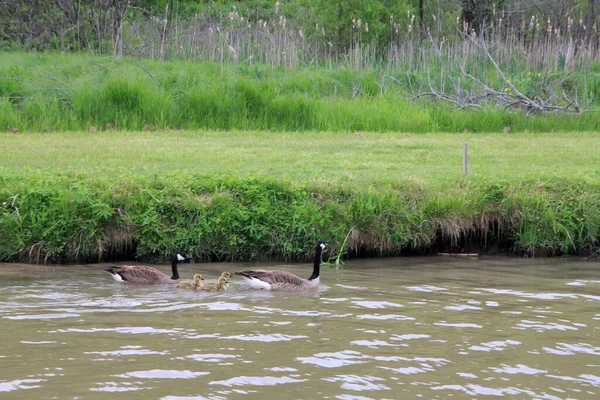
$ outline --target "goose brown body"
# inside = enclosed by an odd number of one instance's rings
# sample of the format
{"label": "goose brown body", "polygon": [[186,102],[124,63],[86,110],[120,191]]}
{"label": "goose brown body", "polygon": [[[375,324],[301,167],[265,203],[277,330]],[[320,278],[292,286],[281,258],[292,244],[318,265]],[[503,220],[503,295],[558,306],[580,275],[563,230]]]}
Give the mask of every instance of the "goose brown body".
{"label": "goose brown body", "polygon": [[172,284],[178,280],[179,276],[177,266],[179,261],[189,261],[190,257],[182,253],[178,253],[173,257],[172,264],[172,276],[170,277],[155,267],[132,265],[115,266],[105,269],[112,275],[115,280],[138,284]]}
{"label": "goose brown body", "polygon": [[322,251],[327,244],[320,239],[315,247],[315,255],[313,271],[312,275],[307,279],[302,278],[290,272],[278,270],[263,270],[265,269],[237,271],[236,274],[241,275],[249,285],[251,287],[257,289],[280,291],[301,291],[313,288],[318,287],[320,283],[320,267]]}

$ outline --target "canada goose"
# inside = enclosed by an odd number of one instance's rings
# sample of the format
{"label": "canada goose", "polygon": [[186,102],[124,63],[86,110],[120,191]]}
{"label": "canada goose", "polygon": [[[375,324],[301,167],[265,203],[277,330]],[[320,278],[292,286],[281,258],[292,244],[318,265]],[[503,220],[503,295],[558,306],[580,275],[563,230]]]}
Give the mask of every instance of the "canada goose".
{"label": "canada goose", "polygon": [[195,274],[193,280],[194,281],[182,281],[176,284],[175,287],[185,289],[202,289],[202,283],[201,281],[205,279],[199,274]]}
{"label": "canada goose", "polygon": [[277,270],[248,270],[236,272],[236,274],[241,275],[251,288],[280,291],[300,291],[317,287],[320,282],[319,274],[320,274],[321,255],[323,250],[328,244],[319,239],[315,247],[315,253],[313,273],[308,279],[301,278],[296,275],[289,272]]}
{"label": "canada goose", "polygon": [[218,280],[217,282],[211,282],[203,284],[203,289],[201,289],[208,292],[219,291],[223,291],[228,289],[227,279],[226,277],[222,275]]}
{"label": "canada goose", "polygon": [[139,284],[170,284],[179,279],[177,265],[179,261],[190,261],[192,258],[184,253],[177,253],[172,260],[172,277],[170,277],[156,268],[148,266],[135,266],[129,265],[119,266],[115,266],[105,269],[112,275],[115,280]]}

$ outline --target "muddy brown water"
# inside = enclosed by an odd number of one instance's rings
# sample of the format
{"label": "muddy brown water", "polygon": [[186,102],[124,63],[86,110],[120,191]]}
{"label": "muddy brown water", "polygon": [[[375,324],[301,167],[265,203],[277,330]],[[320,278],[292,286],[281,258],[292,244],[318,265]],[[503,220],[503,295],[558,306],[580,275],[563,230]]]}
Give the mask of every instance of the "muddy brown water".
{"label": "muddy brown water", "polygon": [[[334,399],[487,398],[600,399],[600,262],[576,259],[438,258],[397,258],[347,262],[341,270],[324,269],[319,290],[303,293],[275,293],[251,290],[235,277],[230,292],[202,293],[155,286],[132,286],[114,281],[101,265],[47,266],[0,264],[0,398],[7,399]],[[256,264],[182,264],[181,275],[190,278],[195,271],[214,279],[221,271],[245,268]],[[308,276],[312,267],[305,265],[267,265]],[[169,265],[157,266],[167,272]]]}

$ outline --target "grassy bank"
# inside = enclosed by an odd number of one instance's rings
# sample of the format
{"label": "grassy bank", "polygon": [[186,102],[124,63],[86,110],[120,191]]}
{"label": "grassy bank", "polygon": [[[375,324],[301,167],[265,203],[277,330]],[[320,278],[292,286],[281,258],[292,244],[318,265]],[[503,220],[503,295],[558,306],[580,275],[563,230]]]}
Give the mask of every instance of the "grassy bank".
{"label": "grassy bank", "polygon": [[[0,130],[39,131],[70,131],[96,129],[100,130],[191,129],[303,131],[438,132],[485,132],[522,131],[545,132],[553,130],[576,131],[594,131],[600,129],[600,121],[595,113],[584,113],[572,116],[549,114],[528,117],[522,112],[494,108],[472,111],[451,110],[448,106],[424,99],[414,101],[415,93],[428,91],[431,80],[434,87],[445,87],[445,72],[433,65],[425,74],[396,70],[368,70],[297,68],[276,68],[235,64],[198,63],[181,61],[163,62],[148,60],[130,60],[80,55],[0,53]],[[550,72],[534,73],[526,68],[515,68],[508,76],[518,89],[533,96],[555,78]],[[598,74],[594,69],[584,76],[574,73],[563,86],[576,93],[600,93],[600,85],[592,85]],[[507,84],[481,66],[472,67],[491,77],[483,79],[494,89],[503,92]],[[469,91],[472,85],[463,79],[465,87],[459,90]]]}
{"label": "grassy bank", "polygon": [[[0,160],[0,261],[94,261],[118,258],[156,259],[183,248],[199,260],[306,259],[316,238],[326,238],[336,251],[347,251],[351,256],[386,255],[479,249],[527,255],[590,254],[599,252],[600,206],[599,134],[595,133],[497,134],[301,133],[178,131],[167,130],[160,132],[96,132],[0,134],[3,156]],[[462,142],[469,142],[469,175],[462,176]],[[340,248],[347,236],[347,248]]]}

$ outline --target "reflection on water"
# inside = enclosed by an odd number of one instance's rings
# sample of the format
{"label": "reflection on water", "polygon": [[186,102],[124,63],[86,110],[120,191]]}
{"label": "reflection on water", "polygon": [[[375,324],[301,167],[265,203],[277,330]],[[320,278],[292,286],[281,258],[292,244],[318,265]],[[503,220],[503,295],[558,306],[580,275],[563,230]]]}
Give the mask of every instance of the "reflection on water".
{"label": "reflection on water", "polygon": [[[131,286],[116,282],[99,265],[58,267],[0,264],[0,390],[3,399],[60,398],[113,398],[116,392],[124,392],[128,399],[218,399],[257,398],[295,399],[307,398],[350,399],[450,398],[496,397],[549,399],[596,398],[600,393],[600,347],[598,332],[600,317],[600,263],[573,259],[529,260],[506,258],[461,259],[437,258],[399,258],[349,262],[340,270],[324,270],[320,290],[303,293],[276,293],[251,291],[234,278],[229,292],[204,293],[157,286]],[[233,265],[195,264],[182,266],[182,277],[191,277],[195,271],[215,279],[221,271],[238,269]],[[306,265],[277,266],[305,276],[311,271]]]}

